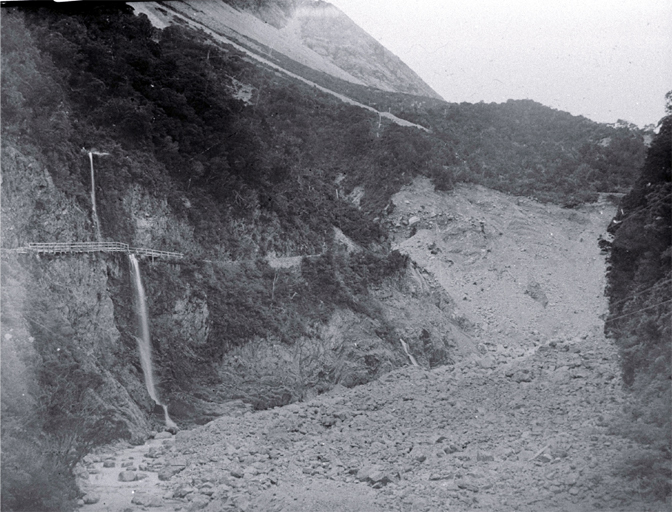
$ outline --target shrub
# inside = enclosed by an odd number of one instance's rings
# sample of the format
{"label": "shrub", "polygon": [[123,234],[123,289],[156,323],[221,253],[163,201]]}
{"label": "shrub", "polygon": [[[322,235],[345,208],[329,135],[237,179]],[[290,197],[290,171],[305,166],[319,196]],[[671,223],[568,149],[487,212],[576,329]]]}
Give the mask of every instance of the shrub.
{"label": "shrub", "polygon": [[69,462],[61,457],[62,447],[54,437],[23,430],[16,430],[6,426],[3,417],[2,447],[3,445],[1,482],[2,488],[2,509],[7,511],[46,512],[70,511],[74,509],[77,496],[77,490]]}

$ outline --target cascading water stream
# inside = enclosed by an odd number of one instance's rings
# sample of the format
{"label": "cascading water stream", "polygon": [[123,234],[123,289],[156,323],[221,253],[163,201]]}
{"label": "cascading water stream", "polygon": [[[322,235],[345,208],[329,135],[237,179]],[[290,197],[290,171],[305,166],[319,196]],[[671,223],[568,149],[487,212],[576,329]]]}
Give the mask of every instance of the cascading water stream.
{"label": "cascading water stream", "polygon": [[400,337],[400,341],[403,349],[408,357],[410,361],[413,366],[419,366],[416,360],[412,354],[409,351],[407,343],[402,339]]}
{"label": "cascading water stream", "polygon": [[97,214],[97,209],[95,187],[95,180],[93,158],[93,152],[89,152],[90,165],[91,169],[91,192],[92,210],[92,214],[94,226],[96,237],[96,241],[101,241],[100,225],[99,220]]}
{"label": "cascading water stream", "polygon": [[136,312],[138,319],[140,330],[140,336],[136,336],[146,387],[149,394],[156,404],[160,405],[164,409],[165,422],[168,427],[177,427],[175,423],[169,417],[167,406],[160,401],[157,394],[154,381],[150,336],[146,300],[144,289],[141,278],[140,269],[137,259],[134,254],[129,254],[129,257],[133,271],[133,279],[136,296]]}

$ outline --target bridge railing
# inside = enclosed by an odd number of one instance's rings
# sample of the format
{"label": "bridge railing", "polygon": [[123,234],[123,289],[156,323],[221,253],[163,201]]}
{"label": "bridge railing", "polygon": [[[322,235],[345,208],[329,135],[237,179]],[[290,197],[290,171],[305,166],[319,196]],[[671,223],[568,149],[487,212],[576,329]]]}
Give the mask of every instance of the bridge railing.
{"label": "bridge railing", "polygon": [[184,255],[183,253],[142,248],[129,248],[129,252],[141,256],[145,256],[155,258],[184,259]]}
{"label": "bridge railing", "polygon": [[81,252],[128,252],[129,248],[128,244],[117,242],[55,242],[51,243],[28,243],[28,249],[35,252],[46,253]]}
{"label": "bridge railing", "polygon": [[117,252],[132,253],[140,256],[144,256],[153,258],[176,259],[184,259],[184,253],[142,248],[132,248],[127,243],[113,242],[52,242],[50,243],[29,243],[27,247],[17,249],[16,252],[22,253],[31,252],[55,254],[60,253],[81,253],[104,252]]}

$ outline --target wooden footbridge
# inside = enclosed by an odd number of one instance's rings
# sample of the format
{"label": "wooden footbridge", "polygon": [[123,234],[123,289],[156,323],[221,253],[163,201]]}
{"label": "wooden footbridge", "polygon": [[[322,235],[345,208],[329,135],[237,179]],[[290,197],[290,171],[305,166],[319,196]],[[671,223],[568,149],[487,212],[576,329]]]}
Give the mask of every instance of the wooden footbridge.
{"label": "wooden footbridge", "polygon": [[144,248],[137,248],[131,247],[127,244],[118,242],[54,242],[50,243],[29,243],[28,246],[15,249],[11,251],[24,254],[30,253],[43,254],[95,253],[93,252],[121,252],[154,259],[184,259],[184,253],[166,251]]}

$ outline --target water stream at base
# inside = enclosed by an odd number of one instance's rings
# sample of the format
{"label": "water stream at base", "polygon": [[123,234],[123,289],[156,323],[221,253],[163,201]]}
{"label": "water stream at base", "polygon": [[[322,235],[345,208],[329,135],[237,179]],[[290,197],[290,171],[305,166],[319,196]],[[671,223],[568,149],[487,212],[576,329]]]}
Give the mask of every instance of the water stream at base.
{"label": "water stream at base", "polygon": [[400,341],[403,349],[408,357],[410,361],[413,366],[419,366],[416,360],[412,354],[409,351],[407,343],[402,339],[400,337]]}
{"label": "water stream at base", "polygon": [[156,404],[160,405],[164,409],[165,422],[168,427],[176,427],[176,424],[169,417],[167,406],[159,400],[155,386],[152,361],[151,346],[146,300],[144,289],[142,282],[139,265],[137,259],[134,254],[129,254],[129,257],[133,271],[133,277],[134,287],[136,294],[136,312],[138,319],[140,330],[140,336],[136,336],[146,387],[149,394]]}
{"label": "water stream at base", "polygon": [[93,152],[89,152],[90,165],[91,169],[91,192],[92,210],[92,214],[95,232],[97,241],[101,241],[100,225],[97,213],[97,209],[95,189],[95,180],[93,158]]}

